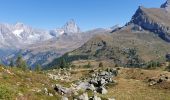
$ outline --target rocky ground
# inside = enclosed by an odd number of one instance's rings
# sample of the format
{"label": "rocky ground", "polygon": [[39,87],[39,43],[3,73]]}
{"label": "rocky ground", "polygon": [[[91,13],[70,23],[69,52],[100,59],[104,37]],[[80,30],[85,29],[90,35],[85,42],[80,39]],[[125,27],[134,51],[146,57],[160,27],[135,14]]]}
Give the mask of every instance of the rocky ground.
{"label": "rocky ground", "polygon": [[26,71],[25,72],[16,68],[6,68],[0,67],[0,99],[9,100],[15,100],[13,99],[20,100],[48,100],[46,99],[55,100],[169,100],[170,96],[170,73],[165,71],[161,71],[160,69],[150,70],[139,69],[119,68],[89,68],[91,69],[86,68],[64,69],[58,69],[40,72]]}

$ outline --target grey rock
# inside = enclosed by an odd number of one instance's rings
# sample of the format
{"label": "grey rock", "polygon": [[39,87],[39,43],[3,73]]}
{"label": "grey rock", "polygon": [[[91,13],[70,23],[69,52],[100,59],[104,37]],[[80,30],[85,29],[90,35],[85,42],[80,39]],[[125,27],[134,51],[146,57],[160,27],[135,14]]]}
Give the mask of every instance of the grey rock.
{"label": "grey rock", "polygon": [[52,97],[54,95],[52,93],[48,93],[48,95]]}
{"label": "grey rock", "polygon": [[104,87],[100,87],[97,89],[97,93],[98,92],[102,94],[107,94],[108,92]]}
{"label": "grey rock", "polygon": [[96,95],[95,94],[92,98],[91,96],[89,100],[101,100],[101,98]]}
{"label": "grey rock", "polygon": [[117,100],[114,98],[108,98],[108,100]]}
{"label": "grey rock", "polygon": [[71,89],[63,87],[60,85],[56,84],[54,88],[55,91],[63,95],[64,94],[70,95],[72,92],[75,92],[71,90]]}
{"label": "grey rock", "polygon": [[64,96],[60,99],[63,100],[70,100],[66,97]]}
{"label": "grey rock", "polygon": [[[170,33],[169,28],[169,23],[165,20],[167,19],[160,19],[163,21],[161,22],[159,22],[160,18],[159,20],[152,18],[153,14],[157,14],[155,15],[154,16],[158,15],[156,16],[159,16],[161,18],[163,18],[161,17],[167,16],[168,19],[169,17],[168,18],[169,14],[170,13],[164,13],[166,12],[161,9],[151,9],[145,8],[141,6],[140,6],[132,18],[129,24],[134,24],[139,26],[143,29],[147,30],[154,33],[158,34],[159,37],[168,42],[170,42],[170,38],[169,33]],[[163,15],[159,15],[160,12]],[[169,0],[168,0],[168,4],[169,2]],[[149,9],[149,14],[148,12]],[[163,23],[165,24],[162,24]]]}
{"label": "grey rock", "polygon": [[162,3],[161,8],[164,8],[168,11],[170,11],[170,0],[168,0],[163,4]]}
{"label": "grey rock", "polygon": [[83,94],[79,96],[79,100],[89,100],[88,94],[87,93],[83,93]]}
{"label": "grey rock", "polygon": [[86,90],[90,87],[90,84],[87,82],[81,82],[81,84],[80,82],[76,88],[79,90],[79,89]]}
{"label": "grey rock", "polygon": [[46,88],[44,88],[44,93],[47,94],[48,94],[48,89]]}
{"label": "grey rock", "polygon": [[89,84],[89,87],[87,87],[87,90],[95,91],[96,89],[94,85],[93,84]]}
{"label": "grey rock", "polygon": [[106,83],[105,79],[102,78],[98,81],[100,86],[104,86],[107,82]]}
{"label": "grey rock", "polygon": [[105,71],[103,71],[98,75],[102,76],[109,75],[109,73]]}

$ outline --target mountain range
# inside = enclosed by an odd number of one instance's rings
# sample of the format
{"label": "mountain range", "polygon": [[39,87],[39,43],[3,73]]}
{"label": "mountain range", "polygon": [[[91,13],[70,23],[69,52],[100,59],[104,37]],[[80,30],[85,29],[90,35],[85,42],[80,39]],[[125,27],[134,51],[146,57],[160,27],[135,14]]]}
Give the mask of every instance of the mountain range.
{"label": "mountain range", "polygon": [[22,55],[24,59],[25,60],[26,60],[28,65],[33,67],[34,66],[38,64],[44,65],[50,62],[55,58],[62,56],[65,53],[73,50],[79,47],[86,42],[92,37],[97,34],[102,34],[113,29],[115,29],[119,26],[115,25],[114,27],[106,29],[100,28],[84,32],[81,31],[79,27],[75,22],[75,21],[71,19],[71,20],[66,23],[63,27],[48,31],[40,29],[35,29],[26,25],[22,23],[16,23],[15,25],[5,24],[1,24],[0,26],[1,30],[0,33],[0,37],[2,41],[0,41],[1,47],[0,46],[1,53],[0,53],[2,60],[3,64],[9,64],[11,59],[17,60],[15,59],[19,56],[17,55]]}
{"label": "mountain range", "polygon": [[[102,60],[100,61],[106,60],[111,63],[116,64],[120,66],[134,66],[138,67],[138,66],[142,67],[145,64],[151,61],[158,61],[162,62],[165,61],[165,57],[169,52],[170,54],[170,43],[169,45],[170,39],[170,0],[168,0],[163,4],[162,4],[160,8],[147,8],[140,6],[139,7],[134,14],[131,19],[126,25],[122,27],[107,33],[108,34],[100,34],[95,36],[88,41],[80,47],[72,51],[67,53],[63,56],[54,60],[54,61],[47,65],[49,67],[57,66],[61,59],[62,58],[66,59],[67,62],[70,62],[78,60]],[[130,65],[133,63],[135,65]]]}
{"label": "mountain range", "polygon": [[29,66],[33,67],[38,64],[50,67],[55,66],[59,63],[59,59],[63,57],[69,62],[77,60],[85,60],[89,59],[98,60],[107,60],[115,64],[124,66],[129,64],[129,58],[133,52],[135,57],[134,61],[140,63],[141,65],[146,62],[148,62],[152,60],[163,61],[165,60],[165,55],[170,52],[170,17],[170,0],[168,0],[158,8],[146,8],[142,6],[139,6],[135,13],[132,17],[130,21],[124,26],[120,27],[116,25],[110,28],[100,28],[84,32],[80,30],[79,26],[75,22],[74,20],[70,20],[64,25],[60,28],[58,28],[48,31],[40,29],[35,29],[21,23],[16,23],[15,25],[5,24],[0,24],[0,37],[2,41],[0,41],[1,47],[0,51],[1,59],[4,64],[9,64],[10,59],[16,59],[18,55],[22,55],[27,62]]}

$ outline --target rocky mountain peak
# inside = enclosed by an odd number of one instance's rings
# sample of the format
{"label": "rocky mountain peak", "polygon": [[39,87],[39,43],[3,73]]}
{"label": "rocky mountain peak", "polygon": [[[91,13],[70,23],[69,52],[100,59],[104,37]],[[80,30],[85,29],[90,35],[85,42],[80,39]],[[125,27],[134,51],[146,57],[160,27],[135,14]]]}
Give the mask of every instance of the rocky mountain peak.
{"label": "rocky mountain peak", "polygon": [[161,8],[164,8],[168,11],[170,11],[170,0],[168,0],[163,4],[162,3]]}
{"label": "rocky mountain peak", "polygon": [[66,23],[63,27],[59,28],[54,29],[56,30],[51,30],[50,33],[51,35],[57,37],[61,35],[73,33],[80,33],[81,32],[79,27],[73,19],[72,19],[67,22]]}
{"label": "rocky mountain peak", "polygon": [[169,32],[170,23],[169,25],[170,19],[170,14],[168,13],[164,10],[163,9],[169,10],[170,12],[170,0],[167,0],[169,1],[165,1],[167,2],[160,7],[162,8],[147,8],[140,6],[136,12],[133,16],[129,24],[134,24],[139,26],[144,29],[154,33],[158,35],[161,38],[167,42],[170,42],[170,36],[169,38],[170,30]]}
{"label": "rocky mountain peak", "polygon": [[62,28],[63,29],[65,33],[80,33],[80,28],[79,27],[73,19],[72,19],[67,22],[66,23]]}
{"label": "rocky mountain peak", "polygon": [[23,24],[24,23],[18,22],[14,25],[17,27],[23,27],[25,25]]}

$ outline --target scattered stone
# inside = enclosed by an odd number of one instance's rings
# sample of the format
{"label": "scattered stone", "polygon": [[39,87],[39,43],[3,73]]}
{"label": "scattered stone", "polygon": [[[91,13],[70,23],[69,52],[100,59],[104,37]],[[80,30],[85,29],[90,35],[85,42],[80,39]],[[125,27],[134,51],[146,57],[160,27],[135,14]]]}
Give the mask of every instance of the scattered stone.
{"label": "scattered stone", "polygon": [[87,93],[83,93],[83,94],[79,96],[79,100],[89,100],[88,94]]}
{"label": "scattered stone", "polygon": [[52,97],[54,95],[52,93],[48,93],[48,95]]}
{"label": "scattered stone", "polygon": [[62,97],[61,100],[70,100],[66,97]]}
{"label": "scattered stone", "polygon": [[115,98],[108,98],[108,100],[115,100]]}
{"label": "scattered stone", "polygon": [[95,95],[94,95],[91,100],[101,100],[101,98]]}
{"label": "scattered stone", "polygon": [[163,74],[162,74],[158,77],[156,77],[148,79],[149,85],[150,86],[157,85],[158,84],[162,84],[160,83],[168,81],[169,77]]}
{"label": "scattered stone", "polygon": [[88,90],[95,91],[96,89],[93,84],[89,84],[89,85],[86,90]]}
{"label": "scattered stone", "polygon": [[[58,84],[52,86],[56,92],[57,92],[62,95],[70,95],[75,94],[73,95],[78,95],[78,93],[76,93],[80,90],[84,90],[83,91],[89,90],[95,92],[97,92],[103,94],[107,94],[108,92],[105,87],[108,83],[116,83],[116,81],[112,79],[118,74],[118,73],[117,69],[106,69],[108,70],[104,71],[101,70],[97,72],[93,71],[95,72],[90,73],[92,77],[84,78],[84,80],[80,81],[75,84],[71,84],[71,87],[69,88],[64,87]],[[61,72],[64,70],[62,69],[63,70],[59,70],[58,75],[57,73],[58,76],[56,76],[52,74],[48,74],[49,77],[54,79],[58,79],[58,77],[63,75],[61,74],[65,73],[63,74],[67,76],[72,76],[68,73],[64,72]],[[85,92],[83,95],[79,96],[79,99],[77,100],[87,100],[88,96]],[[94,95],[94,100],[100,100],[100,99],[95,96]],[[48,89],[47,92],[48,94]],[[61,78],[60,79],[61,81]]]}
{"label": "scattered stone", "polygon": [[117,83],[114,79],[113,81],[113,77],[117,76],[118,72],[117,69],[108,69],[105,71],[101,71],[101,70],[95,73],[92,73],[91,77],[82,82],[78,82],[76,89],[78,90],[82,89],[80,90],[90,90],[94,92],[95,91],[100,92],[98,93],[106,94],[107,92],[108,91],[104,88],[106,84],[111,83]]}
{"label": "scattered stone", "polygon": [[60,69],[58,70],[53,70],[53,72],[47,74],[48,77],[54,80],[59,80],[66,81],[70,81],[71,77],[71,74],[69,70],[65,69]]}
{"label": "scattered stone", "polygon": [[47,94],[48,94],[48,89],[46,88],[44,88],[44,93]]}
{"label": "scattered stone", "polygon": [[108,92],[104,87],[100,87],[97,89],[97,93],[98,92],[102,94],[107,94]]}
{"label": "scattered stone", "polygon": [[88,82],[81,82],[77,84],[79,85],[75,88],[78,90],[86,90],[90,88],[89,86],[90,86]]}

